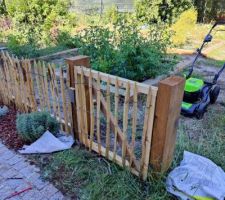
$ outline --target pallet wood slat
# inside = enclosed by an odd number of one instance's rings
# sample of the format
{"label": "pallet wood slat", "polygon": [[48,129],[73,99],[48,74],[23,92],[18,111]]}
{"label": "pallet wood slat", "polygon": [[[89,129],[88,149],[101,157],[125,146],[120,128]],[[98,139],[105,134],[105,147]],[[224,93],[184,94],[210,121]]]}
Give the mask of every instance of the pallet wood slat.
{"label": "pallet wood slat", "polygon": [[[129,83],[130,81],[130,89],[133,90],[134,88],[135,82],[127,80],[127,79],[122,78],[111,75],[104,73],[93,70],[92,71],[92,75],[94,79],[97,79],[99,75],[101,79],[101,80],[105,82],[107,82],[107,78],[109,77],[111,81],[112,82],[110,83],[115,85],[116,79],[118,79],[118,83],[119,87],[124,88],[126,87],[128,81]],[[138,87],[138,92],[145,94],[148,94],[149,85],[148,85],[141,83],[136,83]],[[157,87],[151,86],[152,92],[152,93],[156,95],[158,90]],[[90,73],[90,71],[89,70],[84,68],[84,76],[89,77]],[[81,73],[81,69],[78,69],[78,73],[80,74]]]}
{"label": "pallet wood slat", "polygon": [[[70,133],[73,134],[74,137],[75,135],[73,131],[74,129],[73,125],[74,127],[73,120],[73,115],[72,106],[70,102],[69,101],[68,99],[66,102],[66,107],[68,110],[68,122],[70,125]],[[66,95],[69,99],[69,91],[70,85],[70,81],[69,66],[67,66],[66,80],[65,83],[66,93]],[[62,79],[60,80],[64,82],[64,75],[63,77],[63,81]],[[62,67],[60,70],[64,71]],[[73,100],[75,101],[75,96]]]}
{"label": "pallet wood slat", "polygon": [[137,84],[135,83],[133,94],[133,106],[132,121],[132,132],[131,147],[131,151],[130,164],[130,168],[132,164],[132,158],[134,153],[135,143],[136,132],[137,120],[137,106],[138,102],[137,89]]}
{"label": "pallet wood slat", "polygon": [[89,86],[90,102],[90,113],[91,117],[90,122],[91,122],[90,129],[90,140],[89,149],[91,152],[92,148],[94,134],[94,130],[95,120],[94,112],[93,97],[93,93],[92,82],[93,81],[92,78],[91,68],[90,71],[89,82]]}
{"label": "pallet wood slat", "polygon": [[[56,77],[55,67],[56,69],[56,67],[53,63],[52,67],[53,77],[54,83],[55,93],[57,101],[57,114],[59,118],[59,121],[61,122],[62,119],[61,110],[60,102],[59,87],[60,83],[60,79],[59,78],[59,83],[58,85],[58,81]],[[63,123],[60,123],[60,124],[61,128],[62,129],[63,129],[62,124]],[[68,124],[68,119],[67,122]]]}
{"label": "pallet wood slat", "polygon": [[68,121],[67,112],[66,101],[65,88],[63,74],[63,70],[61,67],[60,72],[60,84],[62,96],[63,112],[64,116],[65,124],[66,133],[69,133]]}
{"label": "pallet wood slat", "polygon": [[[80,106],[78,107],[80,118],[81,134],[82,140],[84,145],[86,145],[86,137],[85,122],[84,118],[85,116],[84,111],[85,107],[84,109],[83,94],[83,86],[82,86],[83,84],[81,78],[81,74],[77,74],[77,79],[74,81],[76,81],[78,86],[78,90],[76,92],[78,96],[79,101],[78,105]],[[75,68],[77,68],[76,66]]]}
{"label": "pallet wood slat", "polygon": [[83,113],[83,125],[84,135],[84,139],[86,147],[88,147],[87,138],[88,140],[88,126],[87,117],[89,113],[87,113],[86,101],[85,88],[85,83],[83,69],[82,67],[81,74],[81,80],[80,78],[81,82],[80,84],[81,88],[80,86],[81,96],[82,108],[81,112]]}
{"label": "pallet wood slat", "polygon": [[50,88],[52,101],[51,105],[53,105],[53,114],[56,118],[57,116],[57,112],[58,114],[57,109],[56,103],[57,101],[55,91],[55,87],[54,80],[55,82],[54,78],[54,74],[52,66],[49,64],[48,65],[48,71],[47,69],[49,76],[49,80],[50,80],[49,84]]}
{"label": "pallet wood slat", "polygon": [[32,104],[32,110],[35,111],[37,110],[37,104],[35,96],[35,92],[33,79],[32,74],[32,68],[30,60],[27,60],[28,66],[28,72],[27,70],[28,74],[27,75],[29,83],[30,96]]}
{"label": "pallet wood slat", "polygon": [[47,102],[45,93],[44,80],[44,74],[43,69],[41,65],[41,63],[39,60],[38,64],[37,69],[39,76],[40,79],[39,83],[40,81],[40,85],[42,93],[42,98],[43,110],[45,110],[47,106]]}
{"label": "pallet wood slat", "polygon": [[107,85],[107,90],[106,94],[107,108],[106,125],[107,123],[106,127],[107,125],[106,130],[106,158],[110,157],[109,156],[110,144],[110,114],[111,110],[110,101],[110,79],[108,76]]}
{"label": "pallet wood slat", "polygon": [[[145,155],[143,163],[142,177],[140,177],[144,180],[146,180],[148,172],[148,168],[150,160],[151,147],[152,141],[153,126],[154,120],[155,107],[156,101],[156,96],[152,95],[151,96],[151,100],[148,119],[148,126],[146,135],[145,148]],[[149,95],[151,93],[150,89],[149,91]]]}
{"label": "pallet wood slat", "polygon": [[78,78],[77,69],[75,66],[74,71],[74,80],[75,88],[76,94],[75,92],[76,104],[77,120],[78,128],[79,140],[81,143],[85,141],[83,141],[82,130],[83,132],[82,128],[82,124],[81,119],[82,121],[81,114],[80,100],[79,95],[80,97],[78,82]]}
{"label": "pallet wood slat", "polygon": [[143,133],[142,140],[142,148],[141,161],[140,170],[142,174],[143,171],[144,164],[146,153],[146,142],[145,144],[147,135],[148,124],[150,111],[151,99],[152,101],[151,95],[151,91],[149,88],[149,94],[148,92],[147,99],[145,112],[144,123]]}
{"label": "pallet wood slat", "polygon": [[23,97],[24,95],[24,103],[25,111],[27,112],[29,111],[28,106],[29,102],[28,104],[27,91],[26,80],[25,82],[26,78],[26,69],[24,68],[23,67],[24,60],[22,58],[21,65],[21,72],[23,84],[23,87],[22,88],[24,93]]}
{"label": "pallet wood slat", "polygon": [[[122,163],[124,167],[125,165],[126,153],[127,137],[128,120],[128,112],[129,106],[130,90],[130,84],[128,81],[126,87],[126,92],[124,104],[123,121],[123,134],[122,151]],[[130,156],[132,156],[131,154]]]}
{"label": "pallet wood slat", "polygon": [[39,75],[38,68],[36,60],[34,62],[34,78],[36,81],[37,87],[37,91],[40,103],[40,108],[43,109],[44,108],[43,103],[42,94],[40,86],[40,81],[39,77],[41,77]]}
{"label": "pallet wood slat", "polygon": [[118,129],[118,110],[119,96],[119,92],[118,79],[116,79],[115,84],[115,93],[114,97],[115,105],[114,113],[115,117],[115,122],[114,135],[115,133],[114,144],[113,158],[114,162],[116,158],[117,145]]}
{"label": "pallet wood slat", "polygon": [[100,126],[100,110],[101,106],[100,108],[101,104],[101,93],[100,89],[101,89],[100,75],[98,75],[97,78],[97,136],[98,148],[98,152],[101,156],[101,138],[100,133],[101,135]]}
{"label": "pallet wood slat", "polygon": [[48,76],[45,63],[43,62],[41,65],[42,70],[43,74],[43,78],[44,82],[43,81],[44,91],[43,89],[45,96],[45,104],[47,107],[49,112],[51,112],[51,106],[50,102],[48,89],[49,87],[48,88],[48,83],[47,76]]}

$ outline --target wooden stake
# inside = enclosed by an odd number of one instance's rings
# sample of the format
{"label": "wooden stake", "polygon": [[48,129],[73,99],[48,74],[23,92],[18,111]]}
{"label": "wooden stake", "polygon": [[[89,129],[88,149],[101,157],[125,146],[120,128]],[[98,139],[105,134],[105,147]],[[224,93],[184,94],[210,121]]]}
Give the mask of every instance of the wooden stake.
{"label": "wooden stake", "polygon": [[136,132],[137,120],[137,105],[138,101],[137,94],[137,84],[135,83],[133,94],[133,107],[132,122],[132,134],[131,149],[130,164],[130,168],[132,164],[132,158],[134,153],[135,143]]}
{"label": "wooden stake", "polygon": [[100,133],[101,135],[100,130],[100,113],[101,97],[101,91],[100,91],[101,89],[100,76],[98,76],[97,81],[97,134],[98,148],[98,152],[101,156],[101,138]]}
{"label": "wooden stake", "polygon": [[110,106],[111,108],[110,103],[110,78],[108,78],[107,85],[106,100],[107,98],[107,121],[106,136],[106,157],[107,159],[109,155],[110,145],[110,116],[111,110]]}
{"label": "wooden stake", "polygon": [[66,133],[69,133],[68,121],[67,112],[66,101],[65,88],[63,74],[63,70],[64,69],[60,68],[60,82],[62,97],[63,105],[63,109],[65,124]]}
{"label": "wooden stake", "polygon": [[[86,83],[84,78],[83,67],[80,68],[82,68],[81,71],[81,80],[80,78],[81,82],[80,84],[81,98],[82,108],[81,112],[83,113],[83,131],[84,129],[83,135],[84,133],[85,146],[88,147],[87,138],[88,140],[88,132],[89,128],[88,125],[87,118],[89,118],[90,113],[88,112],[87,114],[87,110],[86,103],[87,101],[85,93],[85,85]],[[90,106],[89,104],[88,107]],[[90,112],[90,109],[89,110]]]}
{"label": "wooden stake", "polygon": [[[79,86],[77,81],[78,81],[77,69],[75,67],[74,70],[74,79],[73,79],[75,84],[75,88],[76,94],[75,92],[76,104],[75,103],[76,107],[77,108],[74,108],[76,112],[77,119],[76,120],[78,131],[77,129],[78,133],[78,137],[77,140],[78,140],[82,143],[84,143],[82,135],[82,120],[81,111],[80,100],[79,96],[80,96],[79,90]],[[74,117],[73,119],[75,120]]]}
{"label": "wooden stake", "polygon": [[42,92],[40,88],[40,83],[39,76],[38,67],[36,61],[34,61],[34,70],[35,76],[34,76],[36,80],[37,85],[38,95],[40,103],[40,106],[42,110],[44,108],[43,103]]}
{"label": "wooden stake", "polygon": [[48,87],[48,83],[46,69],[45,63],[43,61],[42,65],[42,69],[44,78],[44,91],[46,104],[44,104],[48,106],[49,113],[50,111],[51,113],[51,107],[49,97]]}
{"label": "wooden stake", "polygon": [[126,152],[127,136],[128,120],[128,113],[129,105],[130,89],[130,83],[128,82],[126,86],[126,92],[124,105],[123,122],[123,135],[122,152],[122,158],[123,166],[125,166]]}
{"label": "wooden stake", "polygon": [[115,116],[115,126],[114,131],[115,133],[114,146],[113,160],[115,160],[116,156],[117,148],[117,143],[118,127],[118,114],[119,110],[118,109],[119,95],[118,80],[119,79],[116,79],[115,86],[115,112],[114,110]]}
{"label": "wooden stake", "polygon": [[[83,66],[87,68],[90,68],[90,58],[87,56],[77,56],[70,58],[66,59],[67,62],[69,67],[69,71],[68,71],[70,78],[70,88],[74,88],[75,87],[74,76],[74,67],[77,66]],[[76,139],[79,139],[78,127],[77,122],[78,124],[77,119],[78,119],[76,115],[77,113],[75,110],[76,106],[76,102],[71,102],[72,111],[73,125],[73,131]],[[86,107],[88,114],[90,111],[90,107],[89,109],[90,104],[89,99],[90,101],[89,93],[89,89],[88,82],[86,86],[85,85],[85,89],[86,103]],[[88,132],[90,129],[90,115],[88,115],[87,121],[88,127]],[[80,72],[79,74],[81,74]],[[75,91],[73,92],[75,93]],[[75,94],[73,95],[75,96]]]}
{"label": "wooden stake", "polygon": [[90,137],[90,147],[89,149],[91,152],[92,148],[93,140],[94,132],[94,128],[95,120],[94,113],[93,98],[92,80],[92,76],[91,69],[90,70],[89,82],[89,86],[90,102],[90,108],[91,122]]}

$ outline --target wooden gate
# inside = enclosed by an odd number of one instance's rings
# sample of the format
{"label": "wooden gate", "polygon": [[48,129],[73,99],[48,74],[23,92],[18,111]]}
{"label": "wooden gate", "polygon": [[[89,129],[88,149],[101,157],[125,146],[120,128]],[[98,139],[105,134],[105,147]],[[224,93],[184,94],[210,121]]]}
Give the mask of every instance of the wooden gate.
{"label": "wooden gate", "polygon": [[[129,167],[132,172],[137,175],[146,178],[149,164],[149,160],[151,145],[155,105],[157,91],[156,87],[149,86],[92,70],[84,67],[74,67],[74,81],[75,87],[69,88],[76,93],[74,99],[75,104],[73,112],[76,112],[77,139],[88,148],[124,167]],[[137,111],[140,115],[138,120],[137,114]],[[137,125],[139,129],[137,133]]]}

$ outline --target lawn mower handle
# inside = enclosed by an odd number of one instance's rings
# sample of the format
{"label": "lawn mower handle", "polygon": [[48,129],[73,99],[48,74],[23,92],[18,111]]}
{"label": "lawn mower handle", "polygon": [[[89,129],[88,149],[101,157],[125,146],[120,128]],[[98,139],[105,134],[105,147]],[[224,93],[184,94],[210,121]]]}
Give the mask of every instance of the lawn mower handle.
{"label": "lawn mower handle", "polygon": [[223,71],[225,70],[225,63],[223,66],[215,76],[213,80],[213,84],[216,84],[218,79]]}
{"label": "lawn mower handle", "polygon": [[[205,44],[211,41],[212,40],[212,37],[211,34],[214,28],[219,25],[225,25],[225,20],[218,20],[218,21],[214,23],[214,24],[204,39],[203,43],[199,49],[197,49],[197,54],[190,68],[188,75],[187,74],[186,79],[190,78],[193,72],[195,64],[199,57],[202,53],[202,49],[204,48]],[[217,81],[218,78],[215,77],[214,79]],[[208,40],[208,38],[211,38],[211,39]],[[222,67],[222,71],[224,70]]]}

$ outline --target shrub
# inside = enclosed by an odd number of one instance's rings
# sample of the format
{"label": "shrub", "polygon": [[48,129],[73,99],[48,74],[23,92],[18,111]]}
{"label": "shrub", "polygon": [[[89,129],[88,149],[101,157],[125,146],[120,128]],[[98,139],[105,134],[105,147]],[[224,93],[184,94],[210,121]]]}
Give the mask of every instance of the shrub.
{"label": "shrub", "polygon": [[171,26],[171,30],[175,33],[174,34],[172,38],[172,41],[175,46],[179,46],[184,44],[187,40],[188,35],[187,34],[188,31],[194,29],[196,24],[197,18],[197,11],[193,8],[182,13],[176,23]]}
{"label": "shrub", "polygon": [[[72,28],[77,24],[76,16],[72,13],[69,12],[70,4],[70,0],[45,0],[47,1],[33,0],[28,1],[26,0],[17,0],[13,1],[9,0],[5,0],[6,9],[7,13],[6,16],[1,16],[0,20],[0,24],[1,40],[9,42],[9,49],[19,54],[15,54],[20,56],[20,53],[15,48],[19,49],[20,48],[25,49],[24,53],[22,55],[28,55],[25,57],[29,57],[32,51],[37,49],[33,49],[34,45],[40,49],[50,45],[54,45],[55,39],[60,31],[72,31]],[[10,28],[5,31],[5,27]]]}
{"label": "shrub", "polygon": [[16,126],[17,128],[18,133],[24,141],[29,142],[33,142],[42,136],[45,131],[48,130],[53,134],[55,135],[59,130],[59,124],[55,118],[51,117],[51,116],[49,113],[45,112],[32,112],[34,113],[26,114],[22,114],[17,116]]}
{"label": "shrub", "polygon": [[170,69],[166,59],[166,55],[165,51],[169,43],[169,38],[164,26],[161,26],[152,24],[145,36],[141,33],[137,22],[133,20],[131,22],[122,16],[112,28],[93,26],[83,30],[74,37],[73,42],[74,46],[80,47],[80,54],[84,54],[90,56],[91,58],[92,67],[97,70],[107,73],[138,81],[144,80],[162,73]]}

